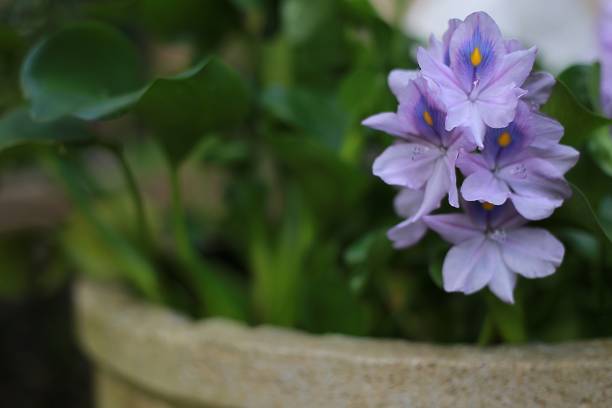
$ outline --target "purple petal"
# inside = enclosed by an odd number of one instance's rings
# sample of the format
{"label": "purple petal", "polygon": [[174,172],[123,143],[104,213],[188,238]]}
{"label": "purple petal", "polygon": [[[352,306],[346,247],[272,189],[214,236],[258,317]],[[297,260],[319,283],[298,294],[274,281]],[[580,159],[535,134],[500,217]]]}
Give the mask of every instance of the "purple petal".
{"label": "purple petal", "polygon": [[496,206],[493,210],[486,212],[489,214],[488,225],[493,229],[513,229],[524,226],[528,221],[518,213],[511,201],[507,201],[506,203],[500,206]]}
{"label": "purple petal", "polygon": [[[461,84],[463,90],[467,93],[471,91],[474,81],[487,82],[496,70],[496,66],[505,53],[504,46],[499,28],[490,16],[483,12],[477,12],[469,15],[462,24],[457,27],[450,41],[450,66]],[[473,54],[478,49],[478,63],[474,65]]]}
{"label": "purple petal", "polygon": [[533,112],[525,123],[524,126],[526,131],[535,135],[534,139],[530,146],[546,149],[558,144],[564,133],[564,128],[558,121],[538,113]]}
{"label": "purple petal", "polygon": [[527,91],[527,93],[523,99],[526,102],[533,108],[538,108],[546,102],[550,96],[553,88],[555,84],[555,80],[554,76],[546,72],[541,71],[539,72],[534,72],[529,75],[521,87]]}
{"label": "purple petal", "polygon": [[400,191],[396,196],[394,200],[394,208],[397,214],[406,218],[409,218],[418,211],[423,201],[424,192],[420,190],[416,190],[405,188]]}
{"label": "purple petal", "polygon": [[521,42],[519,40],[515,39],[511,39],[507,40],[504,40],[504,42],[505,48],[507,53],[510,53],[521,50],[524,50],[525,48]]}
{"label": "purple petal", "polygon": [[530,153],[537,157],[544,159],[554,166],[559,174],[563,175],[573,167],[577,163],[580,154],[577,150],[569,146],[558,144],[554,144],[547,148],[530,148]]}
{"label": "purple petal", "polygon": [[487,83],[483,81],[483,86],[487,87],[492,86],[498,87],[511,85],[516,86],[523,84],[533,68],[537,51],[536,46],[529,49],[517,51],[507,54],[502,57],[493,74]]}
{"label": "purple petal", "polygon": [[493,275],[488,285],[489,289],[501,300],[506,303],[513,304],[514,302],[513,291],[515,287],[517,278],[516,274],[510,271],[506,265],[504,265],[499,267],[497,271]]}
{"label": "purple petal", "polygon": [[510,195],[510,191],[506,183],[498,178],[489,170],[480,170],[469,175],[465,180],[461,188],[461,193],[464,198],[469,201],[485,201],[497,205],[501,205],[507,200]]}
{"label": "purple petal", "polygon": [[440,157],[436,162],[432,175],[426,182],[424,190],[423,201],[419,209],[411,218],[412,221],[416,220],[440,207],[440,203],[444,196],[449,192],[450,182],[449,170],[445,161]]}
{"label": "purple petal", "polygon": [[482,154],[474,153],[466,153],[465,151],[460,153],[456,162],[456,165],[460,170],[464,176],[468,176],[473,173],[483,170],[489,170],[489,167]]}
{"label": "purple petal", "polygon": [[558,168],[548,161],[538,157],[527,157],[510,165],[500,168],[497,172],[498,177],[507,183],[514,192],[521,195],[538,196],[553,198],[566,198],[571,196],[571,190],[563,178],[563,174],[558,171]]}
{"label": "purple petal", "polygon": [[396,97],[400,102],[410,97],[410,95],[407,91],[408,86],[412,80],[416,79],[419,75],[419,72],[416,70],[412,70],[394,69],[389,73],[388,78],[388,85],[391,90]]}
{"label": "purple petal", "polygon": [[467,98],[451,105],[447,103],[448,109],[446,121],[446,129],[449,130],[462,126],[468,128],[474,142],[479,148],[483,148],[483,142],[486,129],[485,124],[475,103],[471,102]]}
{"label": "purple petal", "polygon": [[534,196],[526,196],[518,194],[512,194],[510,197],[514,206],[522,216],[529,220],[540,220],[545,219],[551,216],[555,209],[559,207],[563,204],[563,200],[559,198],[555,199],[551,198]]}
{"label": "purple petal", "polygon": [[414,130],[407,121],[395,113],[389,112],[381,113],[369,117],[362,121],[362,125],[377,130],[382,131],[391,135],[406,138],[413,134]]}
{"label": "purple petal", "polygon": [[483,236],[479,236],[452,247],[446,256],[443,266],[443,275],[444,289],[449,292],[453,292],[457,291],[469,294],[473,293],[481,289],[490,282],[491,278],[505,267],[497,244],[487,239]]}
{"label": "purple petal", "polygon": [[397,143],[387,148],[375,161],[373,165],[373,173],[388,184],[411,188],[412,189],[420,189],[431,176],[433,172],[436,160],[441,155],[437,149],[425,144],[409,143]]}
{"label": "purple petal", "polygon": [[500,128],[508,126],[514,120],[516,113],[519,98],[526,92],[510,83],[509,85],[489,86],[480,92],[475,103],[481,120],[488,126],[494,128]]}
{"label": "purple petal", "polygon": [[467,240],[481,236],[483,236],[483,230],[474,224],[467,214],[456,213],[454,214],[428,215],[422,218],[427,225],[427,226],[436,232],[445,240],[454,244],[459,244]]}
{"label": "purple petal", "polygon": [[427,226],[421,219],[413,222],[409,220],[405,220],[405,221],[395,226],[388,231],[387,236],[393,243],[393,247],[396,249],[400,249],[409,247],[421,240],[427,231]]}
{"label": "purple petal", "polygon": [[449,204],[455,208],[459,208],[459,196],[457,186],[456,174],[456,170],[455,166],[458,155],[458,151],[448,151],[444,159],[447,171],[449,174],[449,187],[448,191],[449,199]]}
{"label": "purple petal", "polygon": [[539,228],[519,228],[519,229],[508,231],[505,240],[501,245],[503,259],[511,270],[527,278],[539,278],[551,275],[562,262],[564,255],[564,248],[561,242],[546,230]]}

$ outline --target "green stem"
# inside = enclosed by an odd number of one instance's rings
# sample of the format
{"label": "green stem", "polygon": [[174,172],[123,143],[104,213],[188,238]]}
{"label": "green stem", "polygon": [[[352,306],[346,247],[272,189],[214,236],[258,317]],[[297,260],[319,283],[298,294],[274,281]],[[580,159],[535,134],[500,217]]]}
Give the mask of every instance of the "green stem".
{"label": "green stem", "polygon": [[178,169],[174,166],[170,166],[170,179],[172,206],[173,228],[177,246],[177,252],[180,259],[185,263],[192,264],[195,254],[192,247],[187,227],[187,222],[183,206],[178,173]]}
{"label": "green stem", "polygon": [[128,190],[135,208],[137,220],[138,229],[141,241],[145,248],[152,249],[152,236],[147,219],[143,200],[137,184],[136,179],[125,154],[121,146],[114,144],[107,143],[101,145],[112,153],[118,162]]}

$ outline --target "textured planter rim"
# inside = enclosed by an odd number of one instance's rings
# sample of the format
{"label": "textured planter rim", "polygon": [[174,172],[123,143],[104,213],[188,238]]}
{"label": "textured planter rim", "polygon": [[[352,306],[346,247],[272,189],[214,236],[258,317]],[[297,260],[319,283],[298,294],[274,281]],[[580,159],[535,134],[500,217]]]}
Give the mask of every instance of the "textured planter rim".
{"label": "textured planter rim", "polygon": [[253,328],[225,319],[210,319],[194,322],[169,310],[137,300],[116,286],[83,280],[76,288],[76,313],[81,344],[99,368],[141,389],[168,400],[196,406],[303,407],[385,406],[422,407],[536,406],[612,407],[612,340],[592,340],[552,345],[536,344],[482,348],[464,345],[437,345],[396,340],[382,340],[333,335],[311,335],[291,330],[263,326]]}

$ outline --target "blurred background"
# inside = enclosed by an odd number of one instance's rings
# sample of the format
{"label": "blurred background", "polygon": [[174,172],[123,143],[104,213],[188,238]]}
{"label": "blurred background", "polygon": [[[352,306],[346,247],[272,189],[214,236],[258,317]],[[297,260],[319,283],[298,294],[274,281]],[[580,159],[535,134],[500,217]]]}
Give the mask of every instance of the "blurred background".
{"label": "blurred background", "polygon": [[[255,101],[246,125],[232,131],[207,134],[181,165],[180,178],[191,236],[201,256],[220,265],[232,281],[247,282],[256,275],[249,297],[254,305],[243,320],[290,326],[318,333],[330,332],[448,342],[477,340],[488,298],[445,294],[439,289],[441,259],[448,246],[430,238],[411,252],[394,252],[385,238],[385,229],[399,221],[392,210],[394,191],[370,175],[371,160],[392,140],[384,135],[361,128],[360,121],[372,113],[396,109],[385,77],[392,68],[415,68],[414,51],[432,33],[441,36],[450,17],[463,18],[476,9],[490,12],[506,35],[539,46],[539,65],[556,74],[574,63],[591,64],[598,56],[595,24],[598,14],[596,0],[475,0],[471,1],[435,0],[0,0],[0,114],[7,114],[25,103],[19,75],[25,56],[42,39],[73,22],[94,20],[115,27],[136,46],[145,79],[181,73],[203,58],[213,54],[244,77]],[[0,403],[7,407],[90,407],[92,402],[90,368],[78,348],[74,333],[71,286],[81,272],[102,279],[132,281],[121,273],[123,266],[75,204],[51,157],[62,156],[78,176],[88,179],[87,206],[96,211],[101,222],[119,233],[126,245],[137,241],[131,199],[117,154],[98,146],[14,146],[0,154]],[[551,279],[518,290],[525,307],[546,296],[545,308],[524,317],[521,304],[512,310],[493,305],[500,317],[497,341],[553,340],[610,335],[610,277],[598,273],[608,262],[592,225],[584,222],[584,208],[571,208],[559,217],[573,221],[571,227],[554,231],[572,245],[565,267]],[[104,143],[123,146],[121,159],[128,163],[143,195],[153,237],[152,262],[171,276],[178,269],[169,232],[172,192],[165,157],[140,120],[129,115],[86,125]],[[176,278],[163,282],[174,291],[164,303],[196,318],[204,315],[193,308],[191,292]],[[271,293],[265,280],[296,274],[279,297]],[[598,190],[598,203],[610,203],[612,196]],[[572,289],[572,298],[563,295],[566,288]],[[269,269],[278,275],[261,277]],[[609,209],[603,219],[612,222]],[[80,58],[66,51],[66,58]]]}

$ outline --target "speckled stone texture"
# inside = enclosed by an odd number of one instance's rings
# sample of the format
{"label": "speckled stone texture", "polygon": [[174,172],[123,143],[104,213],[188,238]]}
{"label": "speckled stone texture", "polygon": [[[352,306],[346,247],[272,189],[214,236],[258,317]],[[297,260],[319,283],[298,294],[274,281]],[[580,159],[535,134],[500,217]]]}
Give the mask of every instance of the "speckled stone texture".
{"label": "speckled stone texture", "polygon": [[454,407],[612,407],[612,340],[575,342],[557,345],[536,345],[481,348],[469,346],[443,346],[401,341],[362,339],[335,335],[317,336],[270,327],[251,328],[228,320],[210,319],[195,323],[172,312],[137,300],[113,286],[83,281],[77,288],[77,314],[81,343],[98,368],[98,408],[243,407]]}

